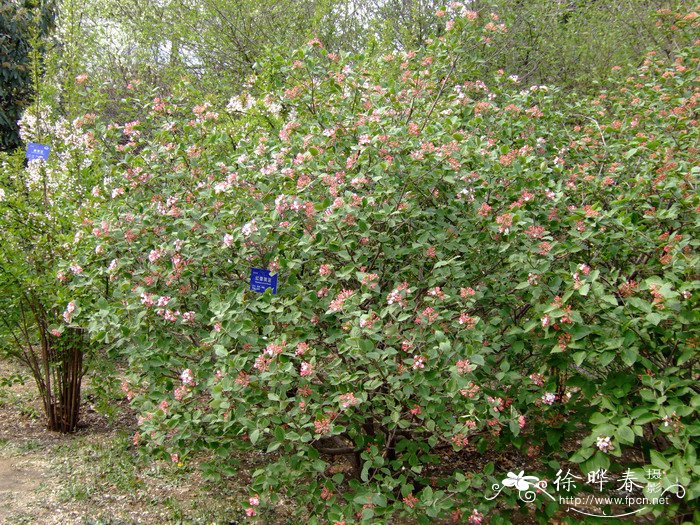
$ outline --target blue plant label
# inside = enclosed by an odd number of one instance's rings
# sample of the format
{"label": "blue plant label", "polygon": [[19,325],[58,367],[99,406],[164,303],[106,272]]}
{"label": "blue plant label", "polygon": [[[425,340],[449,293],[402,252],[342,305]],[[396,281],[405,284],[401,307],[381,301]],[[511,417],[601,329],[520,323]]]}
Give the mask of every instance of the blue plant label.
{"label": "blue plant label", "polygon": [[40,159],[47,161],[49,156],[50,150],[50,146],[37,143],[30,142],[27,146],[26,153],[26,157],[29,161]]}
{"label": "blue plant label", "polygon": [[268,270],[257,268],[251,268],[250,286],[250,290],[261,293],[268,289],[272,289],[272,293],[276,295],[277,289],[278,274],[272,275]]}

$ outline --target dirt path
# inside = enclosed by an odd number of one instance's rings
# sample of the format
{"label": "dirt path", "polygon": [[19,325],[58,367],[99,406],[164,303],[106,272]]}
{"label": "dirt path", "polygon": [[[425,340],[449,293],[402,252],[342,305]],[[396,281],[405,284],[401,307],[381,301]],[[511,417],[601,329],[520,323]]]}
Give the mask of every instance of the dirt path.
{"label": "dirt path", "polygon": [[44,477],[43,473],[29,465],[22,465],[20,461],[7,459],[0,456],[0,523],[6,523],[10,521],[14,509],[23,508],[36,508],[38,496],[37,490]]}
{"label": "dirt path", "polygon": [[[108,401],[115,408],[112,420],[100,414],[92,404],[94,396],[88,380],[84,385],[79,430],[69,436],[47,431],[34,383],[27,373],[11,363],[0,360],[0,525],[164,525],[175,524],[228,525],[241,516],[240,500],[244,478],[227,485],[204,483],[195,464],[179,468],[169,462],[144,459],[133,445],[136,417],[120,394]],[[25,379],[24,383],[6,380],[19,374]]]}

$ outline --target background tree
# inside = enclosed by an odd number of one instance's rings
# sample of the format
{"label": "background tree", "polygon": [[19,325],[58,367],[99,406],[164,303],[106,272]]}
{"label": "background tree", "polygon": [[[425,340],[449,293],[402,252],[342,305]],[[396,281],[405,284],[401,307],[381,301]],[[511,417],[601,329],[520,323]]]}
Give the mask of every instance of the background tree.
{"label": "background tree", "polygon": [[[20,145],[19,129],[17,123],[23,110],[31,103],[32,91],[32,72],[30,66],[30,55],[32,35],[36,37],[48,34],[54,25],[56,6],[55,0],[28,0],[22,1],[11,0],[0,4],[0,150],[10,150]],[[46,50],[42,46],[38,51],[42,52]]]}

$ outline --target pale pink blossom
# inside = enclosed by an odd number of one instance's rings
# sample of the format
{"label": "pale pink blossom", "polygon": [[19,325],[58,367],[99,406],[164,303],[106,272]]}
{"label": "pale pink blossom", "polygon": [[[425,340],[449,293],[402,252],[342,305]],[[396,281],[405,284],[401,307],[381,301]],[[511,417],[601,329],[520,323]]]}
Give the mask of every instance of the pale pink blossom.
{"label": "pale pink blossom", "polygon": [[181,373],[180,378],[183,384],[183,385],[190,386],[194,385],[194,377],[192,372],[190,369],[186,369]]}
{"label": "pale pink blossom", "polygon": [[331,302],[328,309],[332,312],[336,312],[341,311],[343,307],[346,300],[354,294],[354,291],[347,289],[345,289],[337,295]]}
{"label": "pale pink blossom", "polygon": [[598,449],[604,452],[608,452],[614,448],[613,443],[612,445],[611,437],[607,436],[599,436],[596,441],[596,445]]}
{"label": "pale pink blossom", "polygon": [[303,377],[307,377],[312,375],[314,371],[314,368],[312,364],[307,362],[302,362],[301,366],[300,367],[300,376]]}
{"label": "pale pink blossom", "polygon": [[471,525],[479,525],[483,524],[484,514],[480,513],[477,509],[474,509],[472,513],[469,517],[468,520],[468,524]]}
{"label": "pale pink blossom", "polygon": [[360,401],[355,397],[354,393],[349,393],[343,394],[339,397],[341,407],[345,409],[351,406],[357,405]]}
{"label": "pale pink blossom", "polygon": [[412,366],[414,370],[420,369],[424,369],[425,367],[425,357],[422,356],[418,356],[414,358],[414,362]]}
{"label": "pale pink blossom", "polygon": [[249,237],[258,230],[257,226],[256,221],[254,218],[253,220],[247,223],[242,227],[241,231],[245,238]]}
{"label": "pale pink blossom", "polygon": [[543,403],[547,405],[553,405],[553,404],[557,399],[557,398],[556,394],[550,392],[546,392],[541,398]]}

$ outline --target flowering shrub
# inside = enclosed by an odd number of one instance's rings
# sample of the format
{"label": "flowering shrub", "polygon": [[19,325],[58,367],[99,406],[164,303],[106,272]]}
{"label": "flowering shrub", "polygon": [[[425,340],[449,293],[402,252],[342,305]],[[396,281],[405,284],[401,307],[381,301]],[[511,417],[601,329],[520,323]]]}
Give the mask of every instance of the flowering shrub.
{"label": "flowering shrub", "polygon": [[[203,103],[191,109],[176,98],[127,101],[151,108],[145,118],[110,129],[105,138],[116,163],[108,181],[93,190],[102,204],[83,238],[86,273],[64,272],[74,290],[107,280],[109,292],[96,302],[88,323],[95,337],[124,351],[132,370],[123,388],[142,415],[135,442],[179,463],[206,452],[205,475],[237,475],[236,450],[267,451],[270,463],[254,472],[245,513],[252,517],[289,498],[310,523],[382,522],[405,514],[426,522],[451,515],[479,524],[490,508],[479,494],[492,483],[491,471],[466,473],[439,462],[441,451],[467,449],[472,453],[511,446],[563,461],[566,439],[585,436],[570,461],[603,468],[626,447],[652,448],[650,463],[674,472],[698,496],[694,441],[698,398],[692,370],[697,358],[697,180],[697,47],[679,53],[671,65],[648,58],[636,77],[617,80],[618,89],[588,100],[553,106],[550,86],[523,87],[504,75],[487,82],[470,78],[468,45],[489,46],[506,29],[494,18],[454,6],[447,13],[446,34],[422,51],[387,55],[378,60],[334,55],[312,40],[291,63],[270,62],[263,77],[225,109]],[[254,266],[279,274],[278,294],[250,292],[249,274]],[[675,23],[692,29],[693,20]]]}
{"label": "flowering shrub", "polygon": [[[89,208],[90,197],[89,190],[96,182],[90,178],[98,174],[95,134],[88,127],[95,119],[95,115],[72,121],[55,115],[49,108],[36,105],[28,109],[19,123],[22,141],[48,143],[51,149],[48,159],[29,160],[25,166],[24,149],[0,157],[0,288],[0,355],[16,358],[29,368],[36,382],[49,429],[64,432],[75,431],[79,415],[81,382],[87,362],[83,353],[89,349],[83,328],[73,323],[73,319],[80,311],[76,297],[60,284],[70,276],[83,274],[82,262],[75,258],[80,233],[77,219]],[[61,259],[71,261],[65,271],[58,270]]]}

